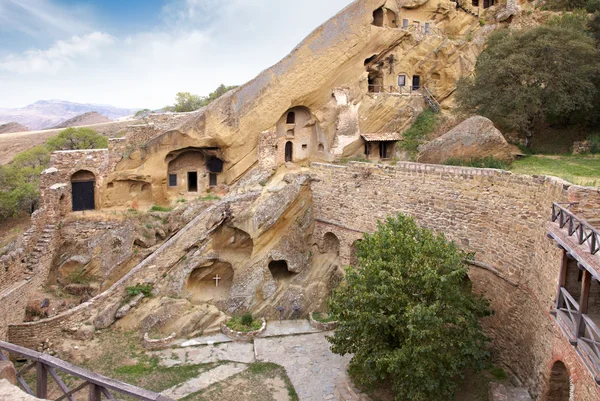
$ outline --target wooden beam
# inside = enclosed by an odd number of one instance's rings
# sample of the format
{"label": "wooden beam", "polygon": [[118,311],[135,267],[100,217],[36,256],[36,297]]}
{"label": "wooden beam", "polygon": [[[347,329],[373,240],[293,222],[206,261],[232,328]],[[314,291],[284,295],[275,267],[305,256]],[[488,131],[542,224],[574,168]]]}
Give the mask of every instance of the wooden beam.
{"label": "wooden beam", "polygon": [[556,310],[561,306],[562,301],[561,288],[565,287],[567,274],[568,260],[567,252],[563,248],[559,275],[558,286],[556,302]]}
{"label": "wooden beam", "polygon": [[47,370],[43,363],[38,361],[36,364],[36,398],[47,399],[47,386],[48,382],[47,377]]}
{"label": "wooden beam", "polygon": [[102,396],[101,387],[97,385],[90,383],[89,392],[89,401],[101,401]]}
{"label": "wooden beam", "polygon": [[60,397],[55,400],[56,401],[61,401],[71,396],[85,387],[88,386],[89,382],[84,382],[72,390]]}
{"label": "wooden beam", "polygon": [[70,401],[77,401],[73,395],[67,395],[70,392],[69,388],[66,385],[52,367],[47,367],[47,369],[50,374],[56,383]]}
{"label": "wooden beam", "polygon": [[577,339],[585,334],[585,324],[582,315],[588,313],[589,297],[592,278],[592,274],[588,270],[584,269],[583,271],[582,284],[582,289],[579,306],[580,306],[577,328]]}

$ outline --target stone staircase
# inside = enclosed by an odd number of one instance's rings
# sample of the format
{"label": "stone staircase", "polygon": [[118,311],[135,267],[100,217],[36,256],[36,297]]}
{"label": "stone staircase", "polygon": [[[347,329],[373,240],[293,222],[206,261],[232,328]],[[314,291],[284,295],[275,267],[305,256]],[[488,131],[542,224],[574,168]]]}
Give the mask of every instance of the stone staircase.
{"label": "stone staircase", "polygon": [[26,266],[28,271],[33,272],[38,265],[41,259],[44,255],[48,248],[51,244],[56,228],[56,226],[52,224],[47,224],[42,230],[36,242],[27,258]]}

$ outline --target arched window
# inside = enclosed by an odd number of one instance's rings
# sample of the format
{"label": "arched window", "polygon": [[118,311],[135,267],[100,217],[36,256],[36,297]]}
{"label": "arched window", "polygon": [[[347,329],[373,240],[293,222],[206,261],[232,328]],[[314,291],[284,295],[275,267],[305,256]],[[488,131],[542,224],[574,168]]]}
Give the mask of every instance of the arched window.
{"label": "arched window", "polygon": [[384,21],[384,12],[383,8],[379,8],[373,12],[373,25],[380,27],[383,27]]}
{"label": "arched window", "polygon": [[295,124],[296,118],[295,112],[290,112],[287,114],[286,123],[289,124]]}
{"label": "arched window", "polygon": [[339,256],[340,248],[340,241],[336,235],[330,232],[329,232],[324,235],[323,240],[323,247],[324,247],[323,251],[326,253],[334,253]]}

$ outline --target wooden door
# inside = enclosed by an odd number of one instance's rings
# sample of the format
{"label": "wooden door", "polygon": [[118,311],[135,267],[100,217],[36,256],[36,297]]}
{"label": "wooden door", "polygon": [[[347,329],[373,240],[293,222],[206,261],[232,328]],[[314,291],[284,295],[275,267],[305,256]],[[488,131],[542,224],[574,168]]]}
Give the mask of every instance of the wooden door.
{"label": "wooden door", "polygon": [[95,181],[89,181],[85,182],[72,182],[72,210],[74,211],[95,210]]}

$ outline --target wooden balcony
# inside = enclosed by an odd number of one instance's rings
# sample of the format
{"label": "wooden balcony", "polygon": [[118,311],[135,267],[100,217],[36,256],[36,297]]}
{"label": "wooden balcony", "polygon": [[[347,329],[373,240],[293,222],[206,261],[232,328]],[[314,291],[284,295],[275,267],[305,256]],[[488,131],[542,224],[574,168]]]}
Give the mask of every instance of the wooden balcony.
{"label": "wooden balcony", "polygon": [[[552,209],[552,221],[549,225],[548,237],[554,240],[559,248],[563,250],[563,254],[558,285],[558,292],[555,310],[556,321],[585,364],[592,374],[596,382],[600,385],[600,257],[600,233],[588,223],[568,210],[568,206],[555,203]],[[590,306],[590,300],[594,301]]]}

